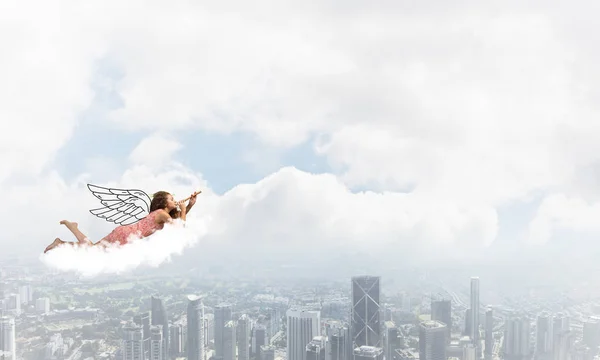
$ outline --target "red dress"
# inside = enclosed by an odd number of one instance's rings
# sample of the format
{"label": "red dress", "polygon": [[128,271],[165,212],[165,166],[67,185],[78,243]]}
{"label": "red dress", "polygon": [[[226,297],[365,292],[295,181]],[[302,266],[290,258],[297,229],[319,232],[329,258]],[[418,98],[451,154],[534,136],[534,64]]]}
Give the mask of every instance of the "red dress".
{"label": "red dress", "polygon": [[108,235],[104,238],[102,240],[110,243],[123,245],[127,243],[128,238],[131,234],[135,234],[141,238],[149,236],[155,232],[155,231],[163,229],[164,224],[157,224],[155,220],[158,210],[155,210],[136,223],[117,227]]}

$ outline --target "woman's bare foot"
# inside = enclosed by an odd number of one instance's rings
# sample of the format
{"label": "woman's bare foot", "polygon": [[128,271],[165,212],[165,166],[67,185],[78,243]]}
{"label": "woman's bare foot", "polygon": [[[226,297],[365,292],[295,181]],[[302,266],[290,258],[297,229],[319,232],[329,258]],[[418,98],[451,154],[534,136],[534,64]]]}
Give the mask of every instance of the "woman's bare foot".
{"label": "woman's bare foot", "polygon": [[77,222],[73,222],[66,220],[62,220],[61,222],[60,220],[60,224],[64,225],[68,228],[72,227],[76,228],[78,227],[78,223]]}
{"label": "woman's bare foot", "polygon": [[53,243],[52,243],[45,249],[44,253],[45,253],[64,243],[66,243],[65,242],[58,238],[56,238]]}

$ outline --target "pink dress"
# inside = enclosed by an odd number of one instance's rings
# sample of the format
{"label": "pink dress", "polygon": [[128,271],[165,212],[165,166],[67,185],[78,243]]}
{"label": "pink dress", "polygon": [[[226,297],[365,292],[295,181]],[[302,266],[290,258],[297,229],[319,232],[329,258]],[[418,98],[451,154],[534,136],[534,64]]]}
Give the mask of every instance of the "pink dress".
{"label": "pink dress", "polygon": [[158,210],[155,210],[136,223],[117,227],[108,235],[101,240],[111,243],[124,245],[128,242],[128,238],[131,234],[135,234],[141,238],[149,236],[155,232],[155,231],[163,229],[164,224],[157,224],[155,220],[156,216]]}

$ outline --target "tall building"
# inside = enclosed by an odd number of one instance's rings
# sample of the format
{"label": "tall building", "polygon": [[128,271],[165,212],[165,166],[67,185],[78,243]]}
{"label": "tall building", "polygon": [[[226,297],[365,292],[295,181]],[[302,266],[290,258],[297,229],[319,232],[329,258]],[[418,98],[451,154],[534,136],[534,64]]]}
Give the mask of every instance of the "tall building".
{"label": "tall building", "polygon": [[351,297],[352,301],[351,316],[351,324],[353,345],[354,349],[363,346],[382,347],[381,330],[382,325],[380,319],[381,315],[380,308],[380,277],[372,276],[357,276],[352,278],[351,283]]}
{"label": "tall building", "polygon": [[468,336],[470,339],[471,333],[471,321],[472,323],[471,316],[471,308],[465,310],[464,320],[465,318],[464,325],[464,330],[463,334],[464,336]]}
{"label": "tall building", "polygon": [[275,360],[275,347],[272,345],[263,345],[258,352],[259,354],[260,352],[260,357],[256,358],[259,360]]}
{"label": "tall building", "polygon": [[438,321],[432,320],[421,322],[419,326],[419,360],[446,360],[446,335],[447,329],[446,325]]}
{"label": "tall building", "polygon": [[327,337],[325,336],[315,336],[306,346],[306,360],[326,360]]}
{"label": "tall building", "polygon": [[168,360],[165,356],[166,351],[164,349],[164,344],[163,333],[162,325],[152,325],[150,331],[150,335],[151,339],[150,344],[150,360]]}
{"label": "tall building", "polygon": [[592,316],[587,319],[583,322],[583,343],[591,348],[597,348],[600,344],[600,318]]}
{"label": "tall building", "polygon": [[50,299],[46,297],[44,297],[36,299],[35,306],[36,312],[39,314],[48,314],[50,311]]}
{"label": "tall building", "polygon": [[225,325],[223,335],[223,360],[236,360],[236,346],[237,340],[236,342],[237,325],[235,321],[230,321]]}
{"label": "tall building", "polygon": [[493,312],[492,308],[487,308],[486,312],[485,323],[485,357],[488,359],[492,357],[493,351],[494,342],[493,333],[494,323]]}
{"label": "tall building", "polygon": [[250,343],[251,327],[251,323],[249,317],[245,314],[239,318],[238,323],[238,332],[237,336],[238,348],[238,360],[250,360]]}
{"label": "tall building", "polygon": [[201,297],[191,295],[188,296],[187,317],[187,342],[186,344],[187,360],[205,360],[204,321],[204,308]]}
{"label": "tall building", "polygon": [[523,360],[529,358],[530,352],[530,320],[525,316],[521,316],[511,315],[505,319],[505,329],[503,345],[504,345],[504,360]]}
{"label": "tall building", "polygon": [[452,319],[451,310],[451,300],[433,300],[431,304],[431,320],[438,321],[446,325],[447,329],[447,342],[449,342],[451,338]]}
{"label": "tall building", "polygon": [[383,349],[379,347],[367,346],[361,346],[353,350],[353,360],[383,360],[384,358]]}
{"label": "tall building", "polygon": [[290,309],[286,312],[287,322],[287,360],[306,360],[306,345],[315,337],[320,335],[320,311],[310,311]]}
{"label": "tall building", "polygon": [[159,297],[151,296],[151,325],[155,326],[160,324],[162,331],[162,342],[161,348],[163,352],[162,359],[168,359],[169,339],[169,331],[168,316],[165,309],[164,305],[162,301]]}
{"label": "tall building", "polygon": [[252,340],[251,345],[252,353],[255,358],[260,358],[261,346],[268,345],[267,330],[265,326],[257,324],[252,330]]}
{"label": "tall building", "polygon": [[400,332],[398,328],[393,321],[384,321],[384,329],[383,345],[384,355],[386,359],[392,359],[395,350],[400,348],[399,339]]}
{"label": "tall building", "polygon": [[181,323],[177,323],[170,326],[169,331],[170,329],[170,351],[171,357],[179,357],[183,353],[183,349],[185,341],[183,337],[183,326]]}
{"label": "tall building", "polygon": [[204,345],[206,350],[210,343],[215,341],[215,320],[214,313],[206,313],[205,311],[204,316]]}
{"label": "tall building", "polygon": [[470,328],[471,332],[470,336],[472,341],[476,348],[480,347],[479,325],[480,325],[479,317],[480,315],[480,305],[479,298],[480,288],[479,277],[472,277],[471,280],[470,298],[471,320]]}
{"label": "tall building", "polygon": [[133,318],[133,322],[137,325],[142,328],[142,337],[144,353],[144,359],[150,359],[150,354],[151,342],[150,336],[151,318],[150,313],[146,312],[141,314],[135,315]]}
{"label": "tall building", "polygon": [[536,334],[535,355],[537,359],[544,359],[550,354],[551,350],[552,342],[552,338],[551,319],[547,313],[543,313],[538,316],[536,324]]}
{"label": "tall building", "polygon": [[143,331],[142,327],[132,323],[126,325],[123,329],[123,335],[122,348],[123,360],[145,360],[144,349],[143,335]]}
{"label": "tall building", "polygon": [[15,320],[13,317],[3,316],[0,319],[0,351],[2,352],[0,356],[0,360],[16,360],[15,328]]}
{"label": "tall building", "polygon": [[33,294],[32,287],[29,285],[24,285],[19,288],[20,300],[22,305],[27,305],[32,302],[33,298]]}
{"label": "tall building", "polygon": [[224,345],[223,340],[224,338],[225,326],[228,322],[232,320],[232,306],[228,304],[222,304],[215,307],[214,312],[214,319],[215,339],[215,358],[222,358],[224,353]]}
{"label": "tall building", "polygon": [[326,359],[330,360],[346,360],[350,359],[351,354],[350,335],[348,328],[340,327],[336,327],[331,329],[327,336],[329,340],[327,346],[328,346]]}
{"label": "tall building", "polygon": [[477,352],[476,347],[472,344],[466,344],[463,349],[463,360],[477,360]]}

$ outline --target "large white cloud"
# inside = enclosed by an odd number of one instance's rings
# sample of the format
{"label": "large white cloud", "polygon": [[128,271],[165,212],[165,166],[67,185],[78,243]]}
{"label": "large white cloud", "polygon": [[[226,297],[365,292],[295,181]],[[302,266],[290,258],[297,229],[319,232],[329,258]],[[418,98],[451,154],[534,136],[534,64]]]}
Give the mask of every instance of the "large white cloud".
{"label": "large white cloud", "polygon": [[[3,3],[0,19],[7,27],[0,37],[4,56],[0,57],[0,95],[4,100],[0,116],[13,130],[0,132],[1,182],[11,175],[39,175],[71,134],[78,116],[93,101],[90,85],[100,60],[109,59],[124,75],[115,86],[124,106],[110,113],[110,122],[127,130],[161,131],[205,129],[228,133],[246,130],[269,146],[287,148],[318,135],[316,151],[325,156],[340,176],[313,176],[286,168],[258,183],[237,187],[221,198],[206,194],[216,220],[212,239],[226,243],[246,237],[272,244],[288,241],[290,250],[312,241],[362,246],[376,238],[382,244],[487,244],[494,240],[499,225],[495,208],[539,194],[565,193],[567,197],[598,199],[598,183],[593,179],[600,155],[597,94],[599,52],[583,39],[597,28],[595,19],[577,11],[580,21],[565,22],[571,10],[506,2],[502,8],[490,8],[478,2],[404,4],[388,1],[376,6],[366,3],[304,2],[264,1],[251,4],[233,1],[214,4],[179,2],[169,4],[107,1],[90,4],[64,0],[59,7],[33,1]],[[39,227],[6,229],[4,237],[49,237],[47,230],[63,217],[77,218],[83,203],[86,209],[93,204],[83,182],[67,183],[51,168],[43,177],[6,190],[17,212],[34,211]],[[143,143],[130,158],[138,164],[111,185],[176,188],[177,195],[201,184],[201,175],[180,166],[161,168],[169,157],[148,157]],[[146,141],[162,140],[168,150],[177,151],[176,141],[156,136]],[[347,186],[372,187],[382,192],[350,193]],[[91,232],[99,234],[109,228],[88,224]],[[554,228],[533,224],[540,235]],[[102,159],[92,162],[96,167],[106,163]],[[551,236],[537,235],[538,242]],[[564,226],[578,227],[573,221]]]}

